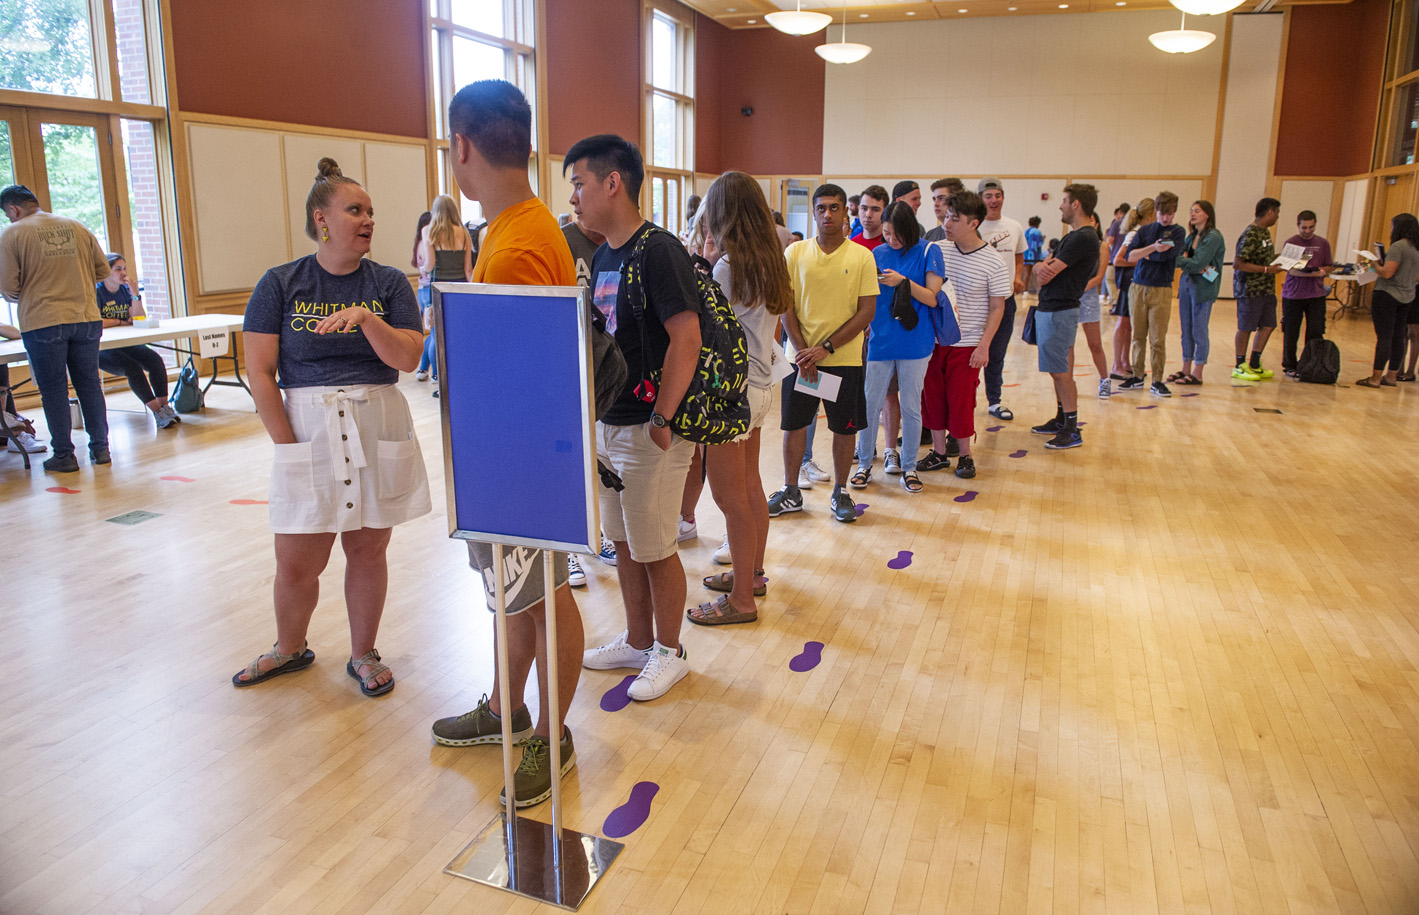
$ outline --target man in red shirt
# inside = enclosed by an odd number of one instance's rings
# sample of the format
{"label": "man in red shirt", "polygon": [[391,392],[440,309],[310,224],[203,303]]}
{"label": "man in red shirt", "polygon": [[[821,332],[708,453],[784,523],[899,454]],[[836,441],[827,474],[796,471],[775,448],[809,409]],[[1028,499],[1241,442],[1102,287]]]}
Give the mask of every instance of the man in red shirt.
{"label": "man in red shirt", "polygon": [[865,247],[870,251],[883,243],[882,228],[882,217],[889,200],[887,191],[879,185],[872,185],[865,189],[860,196],[857,214],[861,224],[861,233],[853,236],[852,240]]}

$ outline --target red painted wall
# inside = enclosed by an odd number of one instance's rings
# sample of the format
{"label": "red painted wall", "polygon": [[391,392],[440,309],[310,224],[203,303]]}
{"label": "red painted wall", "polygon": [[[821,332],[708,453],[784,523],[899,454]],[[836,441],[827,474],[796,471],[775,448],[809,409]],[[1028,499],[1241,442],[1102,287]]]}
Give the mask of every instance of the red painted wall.
{"label": "red painted wall", "polygon": [[[186,111],[414,137],[427,137],[424,67],[422,0],[242,0],[236,3],[219,3],[212,0],[171,0],[171,19],[179,104]],[[320,43],[325,35],[338,36],[338,41]]]}
{"label": "red painted wall", "polygon": [[1334,5],[1296,5],[1291,8],[1274,173],[1278,175],[1341,177],[1370,171],[1386,47],[1389,0],[1355,0]]}
{"label": "red painted wall", "polygon": [[[724,85],[719,106],[720,164],[723,169],[735,169],[758,175],[819,175],[822,169],[823,117],[826,63],[812,50],[823,41],[823,34],[793,38],[768,28],[733,31],[721,49]],[[739,109],[752,106],[754,114],[745,118]]]}
{"label": "red painted wall", "polygon": [[560,157],[578,140],[594,134],[615,133],[639,143],[643,91],[639,0],[598,0],[594,4],[581,0],[546,0],[546,60],[549,152]]}

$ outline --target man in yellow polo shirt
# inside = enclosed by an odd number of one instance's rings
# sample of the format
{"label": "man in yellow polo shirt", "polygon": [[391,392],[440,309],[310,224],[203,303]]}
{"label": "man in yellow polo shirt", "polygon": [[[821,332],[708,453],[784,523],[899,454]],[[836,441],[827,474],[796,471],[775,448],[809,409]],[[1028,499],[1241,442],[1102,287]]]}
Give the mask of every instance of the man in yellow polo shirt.
{"label": "man in yellow polo shirt", "polygon": [[[874,257],[864,246],[850,243],[846,231],[848,215],[847,194],[837,185],[825,184],[815,190],[813,199],[817,238],[795,242],[785,253],[795,297],[795,308],[783,316],[794,371],[783,383],[781,424],[784,434],[785,485],[768,499],[770,517],[803,510],[803,499],[797,482],[806,444],[807,428],[815,421],[820,402],[825,404],[829,428],[833,435],[833,488],[830,506],[837,521],[855,522],[855,503],[844,489],[854,451],[856,435],[866,424],[863,364],[863,333],[873,317],[879,288]],[[834,397],[828,397],[821,375],[834,375],[840,384]],[[799,390],[799,377],[810,390]]]}

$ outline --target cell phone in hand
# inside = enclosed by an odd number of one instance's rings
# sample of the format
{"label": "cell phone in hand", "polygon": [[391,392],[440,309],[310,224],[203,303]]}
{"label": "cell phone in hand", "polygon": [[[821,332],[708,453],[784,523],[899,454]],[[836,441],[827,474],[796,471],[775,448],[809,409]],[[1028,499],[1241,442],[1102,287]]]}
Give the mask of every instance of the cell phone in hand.
{"label": "cell phone in hand", "polygon": [[1164,248],[1171,248],[1175,245],[1171,240],[1165,239],[1161,239],[1156,243]]}

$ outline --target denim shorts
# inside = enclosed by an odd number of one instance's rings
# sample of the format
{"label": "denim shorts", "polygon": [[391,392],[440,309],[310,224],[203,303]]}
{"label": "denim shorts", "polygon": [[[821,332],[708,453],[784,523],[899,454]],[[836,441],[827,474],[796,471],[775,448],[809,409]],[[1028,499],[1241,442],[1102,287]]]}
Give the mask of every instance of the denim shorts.
{"label": "denim shorts", "polygon": [[1035,316],[1039,371],[1048,373],[1057,374],[1070,373],[1069,352],[1075,342],[1079,320],[1079,308],[1071,308],[1060,311],[1046,312],[1037,309]]}

